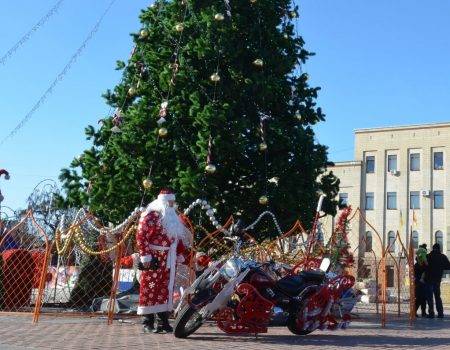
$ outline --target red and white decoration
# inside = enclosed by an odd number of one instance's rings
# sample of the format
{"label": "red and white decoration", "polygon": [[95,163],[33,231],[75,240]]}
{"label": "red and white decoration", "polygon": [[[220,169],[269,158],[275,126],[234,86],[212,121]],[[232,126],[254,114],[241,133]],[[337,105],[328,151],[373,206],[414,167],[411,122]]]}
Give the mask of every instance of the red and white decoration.
{"label": "red and white decoration", "polygon": [[137,312],[140,315],[169,311],[173,310],[173,297],[176,269],[176,264],[184,262],[186,251],[182,238],[187,229],[177,215],[174,207],[169,207],[167,201],[176,199],[175,197],[169,190],[163,190],[159,195],[157,200],[151,203],[147,209],[141,216],[137,231],[137,240],[140,257],[142,264],[156,259],[158,264],[157,268],[153,270],[146,270],[142,271],[140,294]]}

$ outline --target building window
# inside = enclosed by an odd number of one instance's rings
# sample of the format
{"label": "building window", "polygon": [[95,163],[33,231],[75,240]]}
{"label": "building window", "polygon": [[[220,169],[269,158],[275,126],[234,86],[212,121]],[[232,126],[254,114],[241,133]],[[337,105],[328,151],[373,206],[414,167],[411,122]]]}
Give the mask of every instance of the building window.
{"label": "building window", "polygon": [[397,169],[397,155],[388,155],[388,170],[389,172],[398,170]]}
{"label": "building window", "polygon": [[365,237],[365,252],[371,252],[372,250],[372,233],[369,231],[367,231]]}
{"label": "building window", "polygon": [[411,191],[410,194],[410,209],[420,209],[420,192],[418,191]]}
{"label": "building window", "polygon": [[434,202],[434,209],[443,209],[444,207],[444,192],[442,191],[435,191],[433,192]]}
{"label": "building window", "polygon": [[375,171],[375,157],[373,156],[367,156],[366,159],[366,173],[374,173]]}
{"label": "building window", "polygon": [[420,171],[420,154],[418,153],[411,153],[410,156],[410,170],[413,171]]}
{"label": "building window", "polygon": [[419,247],[419,235],[417,231],[413,231],[412,234],[412,239],[413,247],[414,249],[418,249]]}
{"label": "building window", "polygon": [[389,231],[388,236],[388,248],[390,245],[390,252],[393,253],[395,252],[395,235],[394,231]]}
{"label": "building window", "polygon": [[434,152],[434,169],[437,170],[442,170],[443,168],[443,152]]}
{"label": "building window", "polygon": [[339,207],[340,209],[345,208],[348,206],[348,193],[339,193]]}
{"label": "building window", "polygon": [[397,209],[396,200],[396,192],[387,192],[387,209]]}
{"label": "building window", "polygon": [[365,209],[368,210],[373,210],[374,208],[374,193],[372,192],[367,192],[365,196]]}
{"label": "building window", "polygon": [[438,243],[440,246],[440,250],[442,254],[443,248],[443,233],[439,230],[435,232],[435,243]]}
{"label": "building window", "polygon": [[392,266],[386,266],[386,284],[388,288],[393,288],[395,285],[395,274],[394,267]]}

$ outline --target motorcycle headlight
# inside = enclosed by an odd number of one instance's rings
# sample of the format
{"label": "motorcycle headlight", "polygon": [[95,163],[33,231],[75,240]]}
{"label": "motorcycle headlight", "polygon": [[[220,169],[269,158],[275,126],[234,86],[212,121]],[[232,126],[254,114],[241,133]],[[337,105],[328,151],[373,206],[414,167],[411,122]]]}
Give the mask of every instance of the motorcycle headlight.
{"label": "motorcycle headlight", "polygon": [[229,259],[222,268],[221,271],[226,277],[230,279],[235,277],[238,275],[240,268],[239,270],[239,266],[238,262],[233,259]]}

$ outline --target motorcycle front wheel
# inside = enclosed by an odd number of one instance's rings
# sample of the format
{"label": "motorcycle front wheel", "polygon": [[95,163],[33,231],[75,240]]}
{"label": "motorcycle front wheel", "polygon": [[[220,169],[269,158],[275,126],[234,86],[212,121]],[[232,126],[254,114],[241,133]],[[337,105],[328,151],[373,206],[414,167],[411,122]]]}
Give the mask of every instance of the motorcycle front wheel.
{"label": "motorcycle front wheel", "polygon": [[203,317],[202,311],[206,306],[197,310],[193,307],[187,303],[182,309],[179,314],[174,323],[174,336],[178,338],[185,338],[194,333],[198,329],[206,322],[207,318]]}

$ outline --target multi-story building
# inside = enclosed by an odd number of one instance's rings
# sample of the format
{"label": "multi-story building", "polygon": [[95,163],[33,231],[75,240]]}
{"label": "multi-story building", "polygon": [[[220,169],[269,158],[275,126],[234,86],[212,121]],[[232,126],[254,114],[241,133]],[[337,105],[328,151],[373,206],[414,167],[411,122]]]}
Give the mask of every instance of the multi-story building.
{"label": "multi-story building", "polygon": [[[355,130],[355,143],[354,160],[347,162],[337,162],[334,167],[330,168],[341,181],[339,199],[343,203],[348,203],[354,208],[360,208],[365,220],[355,218],[357,225],[352,224],[351,241],[360,243],[355,255],[362,257],[372,249],[380,257],[382,249],[386,250],[389,244],[393,243],[398,232],[403,243],[408,246],[411,232],[415,249],[419,244],[426,243],[430,249],[435,242],[440,243],[443,253],[450,257],[450,123],[440,123],[408,126],[364,129]],[[402,248],[397,241],[389,250],[394,256],[402,256]],[[380,241],[376,235],[375,230],[379,233]],[[329,220],[330,224],[335,220]]]}

